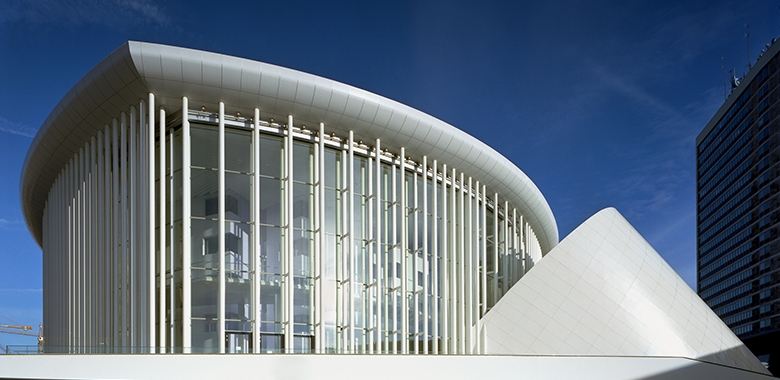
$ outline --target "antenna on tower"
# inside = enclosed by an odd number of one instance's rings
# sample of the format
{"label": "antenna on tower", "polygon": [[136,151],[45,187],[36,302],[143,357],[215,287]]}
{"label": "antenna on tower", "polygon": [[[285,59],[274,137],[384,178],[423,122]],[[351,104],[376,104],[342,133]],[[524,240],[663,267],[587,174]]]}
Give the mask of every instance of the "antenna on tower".
{"label": "antenna on tower", "polygon": [[728,97],[727,82],[727,76],[725,60],[725,56],[721,56],[722,60],[723,78],[724,98],[724,102]]}
{"label": "antenna on tower", "polygon": [[747,63],[748,71],[752,68],[751,64],[750,47],[750,39],[749,24],[745,23],[746,31],[745,35],[747,39]]}

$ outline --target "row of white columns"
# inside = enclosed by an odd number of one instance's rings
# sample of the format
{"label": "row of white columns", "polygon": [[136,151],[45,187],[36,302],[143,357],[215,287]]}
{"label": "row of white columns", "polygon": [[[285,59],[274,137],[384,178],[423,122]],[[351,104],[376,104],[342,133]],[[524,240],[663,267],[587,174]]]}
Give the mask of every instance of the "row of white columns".
{"label": "row of white columns", "polygon": [[141,142],[150,135],[145,123],[148,110],[146,101],[139,101],[138,107],[131,106],[87,140],[61,171],[50,189],[43,217],[44,307],[45,344],[49,351],[74,350],[84,352],[139,352],[152,345],[147,337],[141,334],[150,327],[147,280],[150,272],[149,235],[146,229],[150,216],[146,189],[150,186],[143,174],[150,172],[148,148]]}
{"label": "row of white columns", "polygon": [[[337,333],[337,349],[347,352],[384,352],[436,354],[468,354],[482,351],[477,321],[488,311],[488,286],[497,300],[541,255],[541,249],[530,227],[505,200],[501,218],[498,211],[498,194],[493,194],[493,231],[487,231],[487,188],[471,178],[423,155],[421,166],[410,163],[403,147],[393,159],[382,152],[379,138],[372,149],[358,149],[351,131],[346,146],[326,139],[325,125],[320,123],[318,136],[294,132],[293,117],[289,115],[284,133],[284,182],[283,303],[284,345],[289,352],[294,348],[293,187],[293,140],[314,142],[314,232],[313,299],[314,351],[324,351],[323,298],[325,190],[325,148],[342,149],[342,217],[342,252],[336,255],[341,266],[337,303],[341,333]],[[44,215],[44,274],[46,345],[72,347],[140,348],[169,353],[179,341],[186,353],[193,347],[191,325],[191,168],[191,147],[188,98],[182,98],[182,149],[173,143],[173,130],[166,125],[166,110],[157,107],[152,94],[132,107],[86,143],[60,173],[50,192]],[[218,205],[219,231],[218,341],[224,353],[225,322],[225,105],[220,102],[217,123],[219,131]],[[260,180],[256,169],[253,178],[253,319],[253,347],[260,348],[259,318],[260,286],[257,253]],[[365,155],[368,160],[367,214],[362,219],[368,223],[366,241],[358,241],[355,222],[355,155]],[[174,200],[172,161],[182,154],[182,243],[173,238],[173,205],[167,203],[166,192]],[[373,262],[361,294],[355,294],[356,247],[367,243],[367,262]],[[381,197],[383,164],[392,166],[391,208],[385,212]],[[259,167],[260,113],[255,108],[252,128],[254,169]],[[362,311],[369,314],[363,322],[362,340],[357,342],[356,297],[369,297]],[[181,300],[175,300],[174,252],[182,251]],[[177,302],[182,304],[182,326],[174,324],[175,309]],[[382,242],[385,229],[389,229],[395,242]],[[487,252],[487,236],[493,236],[493,251]],[[411,221],[415,236],[421,229],[422,237],[409,236]],[[488,255],[492,255],[493,267],[487,268]],[[406,173],[412,173],[414,180],[407,184]],[[499,286],[498,263],[504,278]],[[418,284],[417,272],[423,272],[423,282]],[[411,187],[412,200],[407,198],[407,186]],[[389,226],[381,224],[386,212]],[[429,290],[428,277],[435,278]]]}

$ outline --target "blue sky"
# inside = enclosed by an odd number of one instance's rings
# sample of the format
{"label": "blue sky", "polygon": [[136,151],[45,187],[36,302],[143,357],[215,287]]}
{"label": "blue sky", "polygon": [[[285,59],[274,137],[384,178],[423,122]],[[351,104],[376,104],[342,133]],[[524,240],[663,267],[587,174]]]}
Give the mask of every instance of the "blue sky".
{"label": "blue sky", "polygon": [[[277,64],[350,84],[401,102],[446,121],[492,146],[526,172],[546,197],[556,217],[561,237],[603,207],[616,206],[691,286],[695,288],[695,137],[724,100],[722,59],[740,75],[747,71],[748,51],[745,23],[750,25],[750,60],[755,61],[762,47],[780,34],[779,1],[593,1],[586,4],[568,1],[458,1],[362,2],[251,1],[221,4],[212,1],[152,0],[0,0],[0,223],[0,323],[38,324],[42,321],[41,251],[26,229],[20,209],[19,180],[24,158],[35,132],[66,92],[103,58],[127,40],[148,41],[212,51]],[[0,333],[0,344],[35,344],[35,339]]]}

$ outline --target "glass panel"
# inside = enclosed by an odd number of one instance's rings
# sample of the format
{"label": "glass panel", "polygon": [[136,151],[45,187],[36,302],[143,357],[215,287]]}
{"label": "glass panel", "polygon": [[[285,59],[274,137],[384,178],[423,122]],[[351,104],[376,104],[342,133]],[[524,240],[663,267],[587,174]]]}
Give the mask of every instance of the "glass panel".
{"label": "glass panel", "polygon": [[312,348],[312,337],[306,336],[293,336],[294,346],[294,352],[299,353],[303,353],[310,352]]}
{"label": "glass panel", "polygon": [[218,168],[219,135],[217,126],[207,126],[195,124],[191,124],[191,152],[193,152],[191,159],[191,166],[209,168]]}
{"label": "glass panel", "polygon": [[260,346],[259,353],[284,353],[284,340],[282,335],[272,334],[261,334],[260,339]]}
{"label": "glass panel", "polygon": [[246,281],[250,280],[251,263],[250,259],[251,233],[250,225],[245,223],[225,222],[225,228],[226,232],[225,237],[225,262],[226,276],[230,278]]}
{"label": "glass panel", "polygon": [[173,179],[173,191],[174,195],[173,212],[174,220],[182,220],[182,171],[178,170],[174,172]]}
{"label": "glass panel", "polygon": [[284,146],[282,137],[278,136],[262,135],[261,133],[260,138],[260,166],[259,171],[260,175],[281,178],[281,172],[284,153]]}
{"label": "glass panel", "polygon": [[340,192],[333,189],[326,189],[324,203],[325,208],[324,219],[324,231],[328,234],[335,234],[340,233],[341,228],[341,209]]}
{"label": "glass panel", "polygon": [[283,307],[281,287],[281,276],[277,275],[259,274],[260,284],[260,308],[258,313],[258,317],[261,323],[261,331],[267,331],[282,332],[281,324],[283,321]]}
{"label": "glass panel", "polygon": [[354,188],[353,190],[355,194],[361,194],[366,195],[368,194],[367,190],[368,184],[367,185],[368,177],[368,160],[363,157],[359,157],[355,156],[353,161],[354,169]]}
{"label": "glass panel", "polygon": [[341,180],[341,151],[328,148],[326,148],[325,153],[325,186],[329,188],[340,188]]}
{"label": "glass panel", "polygon": [[192,330],[192,353],[214,353],[219,352],[219,348],[221,343],[218,335],[216,319],[210,319],[206,320],[198,319],[192,319],[191,332]]}
{"label": "glass panel", "polygon": [[313,246],[312,235],[309,231],[295,230],[293,232],[293,246],[294,254],[293,259],[294,261],[293,266],[295,275],[307,276],[311,276],[311,269],[313,258]]}
{"label": "glass panel", "polygon": [[251,217],[250,213],[251,185],[252,176],[243,174],[229,173],[225,173],[225,219],[230,220],[249,222]]}
{"label": "glass panel", "polygon": [[225,300],[226,331],[244,331],[251,332],[251,282],[245,280],[240,278],[226,277]]}
{"label": "glass panel", "polygon": [[174,242],[174,268],[178,273],[182,268],[182,254],[183,256],[182,247],[182,241],[183,237],[182,232],[183,228],[181,220],[175,221],[173,230],[174,234],[173,236]]}
{"label": "glass panel", "polygon": [[281,225],[281,201],[283,192],[282,181],[276,179],[260,178],[260,214],[258,220],[260,224]]}
{"label": "glass panel", "polygon": [[314,199],[313,186],[298,183],[294,183],[293,186],[293,228],[300,229],[310,230],[314,204]]}
{"label": "glass panel", "polygon": [[213,220],[193,219],[191,226],[192,235],[191,236],[191,266],[194,268],[209,268],[214,269],[218,268],[218,244],[219,226],[218,221]]}
{"label": "glass panel", "polygon": [[217,201],[218,191],[218,172],[214,170],[193,169],[191,171],[191,210],[192,216],[196,216],[205,217],[210,216],[216,218],[218,213]]}
{"label": "glass panel", "polygon": [[323,345],[324,349],[324,353],[337,353],[336,346],[336,325],[325,325],[325,335]]}
{"label": "glass panel", "polygon": [[313,183],[313,166],[314,148],[313,144],[299,142],[295,142],[293,146],[293,180],[308,183]]}
{"label": "glass panel", "polygon": [[244,173],[251,173],[251,153],[252,149],[251,142],[251,131],[238,130],[232,129],[225,129],[225,170],[238,171]]}
{"label": "glass panel", "polygon": [[282,232],[281,228],[264,226],[259,226],[258,229],[259,238],[258,255],[260,268],[260,272],[280,274],[281,272],[282,254]]}
{"label": "glass panel", "polygon": [[[226,348],[225,353],[252,353],[251,345],[251,341],[252,342],[250,333],[226,333]],[[228,326],[235,322],[226,322],[226,331],[232,331]],[[251,332],[251,330],[246,330]]]}
{"label": "glass panel", "polygon": [[[295,289],[294,293],[294,324],[303,324],[308,325],[312,323],[312,316],[311,318],[312,310],[313,298],[312,284],[313,280],[308,278],[295,277],[294,280]],[[305,329],[297,331],[304,331]]]}
{"label": "glass panel", "polygon": [[199,318],[216,319],[218,311],[218,270],[208,270],[194,269],[191,271],[192,281],[192,294],[191,298],[192,306],[192,318]]}

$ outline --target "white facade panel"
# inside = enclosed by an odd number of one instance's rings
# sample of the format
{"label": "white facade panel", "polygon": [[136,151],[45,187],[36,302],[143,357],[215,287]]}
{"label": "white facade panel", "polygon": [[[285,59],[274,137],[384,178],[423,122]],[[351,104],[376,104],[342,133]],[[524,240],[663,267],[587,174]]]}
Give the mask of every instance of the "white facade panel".
{"label": "white facade panel", "polygon": [[731,331],[674,271],[636,230],[612,207],[594,215],[576,229],[534,266],[493,308],[483,319],[483,328],[487,338],[486,352],[490,354],[648,356],[684,357],[767,374],[763,366]]}

